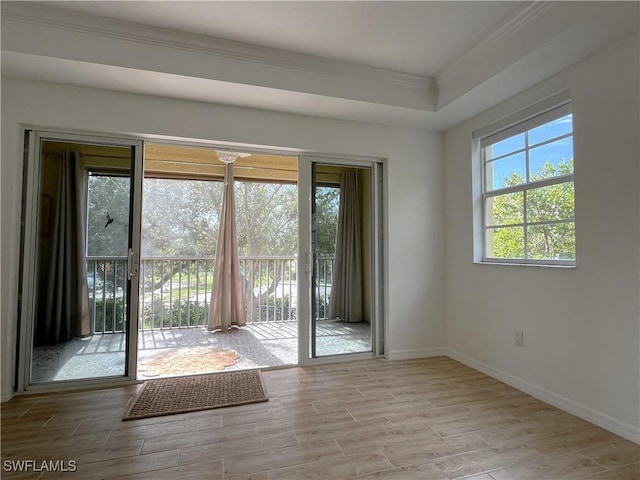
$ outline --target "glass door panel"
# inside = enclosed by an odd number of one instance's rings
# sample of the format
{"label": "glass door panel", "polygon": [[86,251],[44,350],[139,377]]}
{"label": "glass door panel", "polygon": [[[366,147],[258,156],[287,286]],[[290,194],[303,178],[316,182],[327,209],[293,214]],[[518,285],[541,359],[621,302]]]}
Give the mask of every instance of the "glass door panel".
{"label": "glass door panel", "polygon": [[311,357],[373,352],[374,298],[373,258],[374,218],[372,207],[373,184],[370,167],[335,164],[313,163],[311,170],[311,243],[312,263],[311,286]]}
{"label": "glass door panel", "polygon": [[33,191],[37,192],[31,231],[33,251],[25,256],[34,260],[24,267],[33,280],[25,292],[30,301],[24,324],[29,335],[26,351],[26,386],[115,377],[127,377],[129,350],[136,332],[130,299],[138,297],[131,281],[136,272],[133,228],[135,145],[105,144],[37,137]]}

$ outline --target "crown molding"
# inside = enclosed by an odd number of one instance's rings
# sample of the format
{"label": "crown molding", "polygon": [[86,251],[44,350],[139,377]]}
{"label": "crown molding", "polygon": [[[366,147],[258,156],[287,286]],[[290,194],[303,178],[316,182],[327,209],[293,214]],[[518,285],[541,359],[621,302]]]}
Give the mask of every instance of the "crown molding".
{"label": "crown molding", "polygon": [[487,51],[493,48],[498,44],[507,41],[519,31],[545,13],[551,7],[554,2],[549,0],[540,0],[532,3],[507,22],[503,23],[501,27],[481,41],[474,47],[473,52],[477,54],[483,51]]}
{"label": "crown molding", "polygon": [[[492,82],[503,82],[502,88],[518,84],[526,88],[553,75],[602,48],[624,37],[637,28],[638,21],[633,14],[634,2],[573,2],[539,1],[533,3],[454,61],[436,75],[436,82],[439,87],[437,103],[435,110],[439,111],[473,91],[477,91]],[[512,76],[505,80],[510,72]]]}
{"label": "crown molding", "polygon": [[[537,21],[542,19],[553,5],[553,1],[540,0],[532,3],[510,19],[506,20],[502,25],[436,74],[436,84],[442,88],[450,88],[456,84],[465,83],[468,78],[478,74],[478,70],[486,70],[487,66],[494,63],[493,57],[495,52],[512,44],[518,44],[520,40],[517,35]],[[438,105],[441,109],[449,100],[439,98]],[[539,39],[540,43],[544,43],[544,39]],[[502,54],[498,56],[503,60]],[[458,98],[455,94],[452,98]]]}
{"label": "crown molding", "polygon": [[40,2],[2,2],[2,20],[40,26],[78,33],[197,53],[239,61],[248,62],[330,76],[365,80],[369,82],[431,94],[437,90],[435,78],[411,74],[316,56],[218,38],[184,32],[59,9]]}
{"label": "crown molding", "polygon": [[403,125],[437,129],[454,124],[552,76],[580,60],[638,29],[637,6],[632,2],[567,2],[539,1],[525,7],[516,15],[502,19],[500,26],[439,72],[434,78],[414,75],[310,55],[63,10],[44,3],[22,2],[1,2],[3,75],[14,78],[204,102],[390,125]]}

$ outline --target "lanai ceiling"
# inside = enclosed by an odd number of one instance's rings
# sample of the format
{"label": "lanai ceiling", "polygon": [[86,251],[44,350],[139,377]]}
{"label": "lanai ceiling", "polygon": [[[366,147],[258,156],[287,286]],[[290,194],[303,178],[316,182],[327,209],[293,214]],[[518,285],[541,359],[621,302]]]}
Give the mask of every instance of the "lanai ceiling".
{"label": "lanai ceiling", "polygon": [[[215,149],[211,148],[164,144],[146,143],[144,153],[144,176],[150,178],[165,178],[213,180],[223,180],[225,173],[225,164],[219,160]],[[239,180],[279,183],[297,183],[298,167],[297,157],[244,152],[234,161],[234,177]],[[45,141],[43,148],[42,155],[57,155],[66,150],[76,152],[83,158],[85,165],[96,170],[131,169],[131,148],[106,145]],[[324,181],[338,182],[336,177]]]}
{"label": "lanai ceiling", "polygon": [[2,72],[3,76],[319,116],[394,125],[443,130],[551,76],[583,58],[638,30],[638,2],[248,2],[169,1],[121,2],[103,1],[81,2],[2,2]]}

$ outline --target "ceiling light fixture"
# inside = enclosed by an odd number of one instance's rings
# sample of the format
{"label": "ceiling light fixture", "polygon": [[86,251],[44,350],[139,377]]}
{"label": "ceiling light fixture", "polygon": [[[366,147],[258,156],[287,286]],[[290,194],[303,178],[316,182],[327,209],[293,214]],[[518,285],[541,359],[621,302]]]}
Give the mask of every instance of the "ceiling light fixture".
{"label": "ceiling light fixture", "polygon": [[243,158],[252,155],[248,153],[235,152],[227,151],[216,151],[217,158],[222,162],[228,164],[233,163],[239,157]]}

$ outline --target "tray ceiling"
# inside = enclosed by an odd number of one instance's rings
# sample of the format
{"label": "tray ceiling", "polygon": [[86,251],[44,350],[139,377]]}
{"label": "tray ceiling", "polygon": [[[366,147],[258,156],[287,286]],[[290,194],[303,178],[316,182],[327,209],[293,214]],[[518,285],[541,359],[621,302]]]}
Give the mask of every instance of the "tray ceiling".
{"label": "tray ceiling", "polygon": [[595,52],[638,31],[638,2],[185,2],[164,1],[128,2],[2,2],[2,72],[3,76],[340,119],[444,130],[530,87]]}

